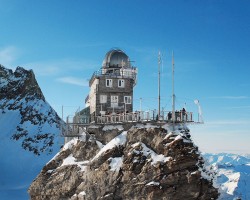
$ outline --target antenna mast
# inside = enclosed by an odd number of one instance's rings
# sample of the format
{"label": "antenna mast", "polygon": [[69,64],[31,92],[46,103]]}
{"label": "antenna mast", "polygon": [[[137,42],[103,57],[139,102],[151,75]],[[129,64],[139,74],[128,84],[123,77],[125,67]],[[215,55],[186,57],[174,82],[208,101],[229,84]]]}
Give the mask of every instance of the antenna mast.
{"label": "antenna mast", "polygon": [[174,53],[172,50],[172,114],[173,128],[174,130],[175,122],[175,101],[174,86]]}
{"label": "antenna mast", "polygon": [[159,50],[158,59],[158,119],[160,119],[160,74],[161,60],[161,54]]}

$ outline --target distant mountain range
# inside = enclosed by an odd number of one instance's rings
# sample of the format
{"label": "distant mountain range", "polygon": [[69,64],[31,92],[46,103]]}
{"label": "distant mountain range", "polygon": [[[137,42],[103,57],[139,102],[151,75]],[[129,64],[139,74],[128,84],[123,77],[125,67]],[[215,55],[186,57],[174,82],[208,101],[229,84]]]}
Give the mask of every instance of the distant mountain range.
{"label": "distant mountain range", "polygon": [[221,193],[220,198],[218,199],[225,200],[239,199],[242,200],[250,200],[250,155],[240,155],[223,153],[215,154],[210,154],[206,153],[202,155],[206,158],[206,160],[208,165],[212,166],[212,170],[214,170],[215,174],[214,185],[220,188],[219,192]]}

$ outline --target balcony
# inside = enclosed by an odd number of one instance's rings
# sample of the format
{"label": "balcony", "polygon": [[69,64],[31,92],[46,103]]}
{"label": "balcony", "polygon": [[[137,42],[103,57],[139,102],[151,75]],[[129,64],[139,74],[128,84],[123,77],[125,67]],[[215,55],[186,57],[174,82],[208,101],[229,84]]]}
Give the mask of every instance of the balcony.
{"label": "balcony", "polygon": [[93,74],[89,82],[89,86],[91,86],[94,80],[94,79],[99,77],[104,76],[108,78],[129,78],[134,80],[134,85],[136,85],[137,73],[137,68],[133,67],[129,68],[109,68],[103,69],[103,68],[93,73]]}

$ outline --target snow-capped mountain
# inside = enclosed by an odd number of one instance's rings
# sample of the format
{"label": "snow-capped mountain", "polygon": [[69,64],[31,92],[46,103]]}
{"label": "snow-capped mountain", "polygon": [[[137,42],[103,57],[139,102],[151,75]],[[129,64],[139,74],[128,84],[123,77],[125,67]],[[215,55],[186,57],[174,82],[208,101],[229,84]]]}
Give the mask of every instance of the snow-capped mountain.
{"label": "snow-capped mountain", "polygon": [[28,199],[27,188],[30,183],[40,171],[42,167],[59,149],[60,144],[59,140],[60,132],[60,125],[63,123],[56,113],[46,101],[36,80],[32,70],[26,70],[18,66],[14,72],[0,65],[0,149],[0,195],[1,199]]}
{"label": "snow-capped mountain", "polygon": [[249,155],[244,155],[244,156],[233,154],[222,153],[218,154],[209,154],[207,153],[203,155],[207,160],[207,161],[212,167],[215,173],[214,185],[218,187],[221,194],[219,198],[221,200],[233,200],[231,199],[250,200],[250,160]]}
{"label": "snow-capped mountain", "polygon": [[21,145],[25,150],[29,150],[38,155],[44,152],[50,153],[52,150],[52,146],[54,142],[55,134],[57,134],[60,127],[61,121],[57,114],[46,101],[36,80],[32,70],[27,71],[19,66],[14,73],[0,65],[0,128],[3,134],[7,135],[13,139],[21,141]]}

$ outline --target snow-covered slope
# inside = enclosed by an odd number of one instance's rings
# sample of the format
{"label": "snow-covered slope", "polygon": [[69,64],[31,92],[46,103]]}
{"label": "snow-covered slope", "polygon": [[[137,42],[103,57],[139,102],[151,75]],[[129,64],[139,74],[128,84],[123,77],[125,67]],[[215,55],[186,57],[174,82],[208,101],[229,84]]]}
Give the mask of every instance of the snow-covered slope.
{"label": "snow-covered slope", "polygon": [[7,69],[0,65],[0,159],[0,199],[28,199],[27,190],[28,186],[42,167],[59,149],[60,144],[59,140],[61,120],[55,112],[46,101],[32,71],[28,71],[20,67],[18,67],[14,73],[12,70]]}
{"label": "snow-covered slope", "polygon": [[58,134],[61,121],[57,114],[46,101],[38,85],[32,70],[28,71],[20,67],[18,67],[14,73],[0,65],[0,126],[1,134],[9,137],[15,140],[20,140],[23,148],[39,155],[43,152],[51,153],[55,135]]}
{"label": "snow-covered slope", "polygon": [[209,164],[212,165],[217,174],[217,178],[215,180],[214,184],[220,188],[220,192],[221,194],[219,199],[224,200],[238,199],[245,200],[250,200],[250,159],[248,155],[243,156],[234,154],[219,153],[221,154],[203,154]]}

